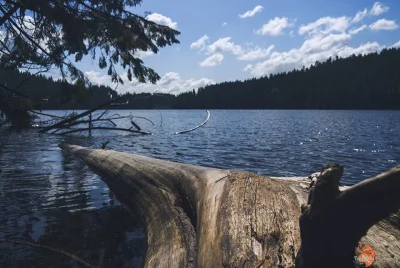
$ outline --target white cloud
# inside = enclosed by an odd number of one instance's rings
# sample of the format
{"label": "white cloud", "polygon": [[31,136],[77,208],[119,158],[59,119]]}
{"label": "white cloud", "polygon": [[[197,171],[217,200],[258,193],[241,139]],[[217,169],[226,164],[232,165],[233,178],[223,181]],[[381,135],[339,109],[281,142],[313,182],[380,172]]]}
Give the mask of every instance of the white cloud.
{"label": "white cloud", "polygon": [[370,53],[375,52],[384,48],[384,46],[380,46],[377,42],[369,42],[364,44],[363,44],[358,47],[354,48],[346,46],[339,50],[337,54],[338,56],[343,58],[348,57],[354,54],[355,55],[365,55]]}
{"label": "white cloud", "polygon": [[205,35],[201,37],[197,40],[198,41],[193,42],[190,47],[192,49],[204,49],[206,45],[206,43],[209,39],[210,38],[206,35]]}
{"label": "white cloud", "polygon": [[109,76],[108,76],[104,74],[99,73],[101,72],[92,71],[88,71],[84,73],[92,83],[99,85],[110,85],[110,81]]}
{"label": "white cloud", "polygon": [[392,20],[380,19],[370,25],[369,27],[370,29],[375,31],[382,30],[394,30],[398,28],[399,27],[396,23],[396,22]]}
{"label": "white cloud", "polygon": [[[151,51],[143,51],[139,50],[135,52],[134,56],[141,59],[151,56],[155,55],[156,54]],[[160,54],[160,52],[157,53]]]}
{"label": "white cloud", "polygon": [[223,27],[227,25],[227,22],[223,22],[222,24],[222,28]]}
{"label": "white cloud", "polygon": [[350,19],[349,18],[344,16],[340,17],[333,18],[328,16],[329,17],[323,17],[319,19],[314,22],[304,25],[299,28],[299,34],[302,35],[307,34],[311,35],[316,34],[329,34],[335,32],[344,33],[347,29],[348,28],[350,23]]}
{"label": "white cloud", "polygon": [[273,45],[272,45],[265,49],[258,47],[254,49],[244,52],[240,55],[239,54],[237,58],[238,60],[247,61],[251,61],[259,59],[265,58],[270,55],[275,46]]}
{"label": "white cloud", "polygon": [[378,16],[388,11],[389,9],[389,7],[385,6],[381,3],[379,2],[375,2],[372,7],[370,11],[369,11],[365,8],[364,10],[357,12],[357,13],[354,18],[353,17],[352,23],[356,23],[361,21],[362,20],[367,16]]}
{"label": "white cloud", "polygon": [[352,35],[353,35],[357,34],[362,31],[366,29],[367,27],[367,25],[363,25],[357,28],[353,28],[348,32]]}
{"label": "white cloud", "polygon": [[342,33],[344,34],[331,34],[323,37],[321,36],[315,36],[309,39],[305,40],[303,44],[300,49],[300,52],[310,55],[313,55],[317,53],[321,53],[324,51],[328,51],[339,47],[347,43],[351,38],[350,34],[346,34]]}
{"label": "white cloud", "polygon": [[280,17],[274,17],[276,18],[272,19],[267,23],[262,26],[261,29],[254,31],[258,34],[263,35],[268,35],[275,36],[283,34],[283,30],[293,25],[294,24],[290,23],[288,18],[284,17],[278,18]]}
{"label": "white cloud", "polygon": [[385,6],[381,3],[379,2],[375,2],[373,5],[373,6],[370,11],[371,15],[377,16],[382,14],[388,11],[389,9],[389,7]]}
{"label": "white cloud", "polygon": [[212,44],[208,46],[207,50],[209,54],[224,52],[230,52],[234,54],[234,55],[238,55],[242,54],[242,49],[240,45],[236,45],[235,43],[230,41],[231,39],[231,37],[224,37],[226,38],[221,38],[216,41]]}
{"label": "white cloud", "polygon": [[340,57],[346,57],[352,54],[365,54],[385,48],[376,42],[363,44],[358,47],[351,47],[347,45],[351,38],[351,34],[342,33],[337,34],[330,34],[325,36],[321,35],[315,35],[305,40],[300,48],[296,48],[283,52],[274,52],[264,61],[256,63],[252,65],[247,65],[244,70],[257,77],[267,75],[274,73],[289,71],[302,68],[303,66],[308,67],[318,61],[322,62],[326,60],[330,57],[335,57],[336,55]]}
{"label": "white cloud", "polygon": [[207,47],[206,54],[211,55],[218,53],[219,54],[226,52],[232,53],[238,60],[247,61],[251,61],[259,59],[265,58],[270,55],[271,52],[275,47],[272,45],[266,48],[264,48],[250,44],[249,43],[247,47],[243,47],[234,43],[231,39],[231,37],[225,37],[219,39]]}
{"label": "white cloud", "polygon": [[173,29],[177,30],[177,22],[173,22],[171,18],[161,15],[163,14],[156,13],[152,13],[146,17],[147,20],[152,21],[158,24],[167,26]]}
{"label": "white cloud", "polygon": [[205,67],[212,67],[221,64],[224,58],[224,56],[222,54],[218,53],[213,55],[212,55],[204,60],[205,61],[200,62],[200,66]]}
{"label": "white cloud", "polygon": [[400,39],[399,41],[392,45],[391,47],[394,48],[400,48]]}
{"label": "white cloud", "polygon": [[[182,79],[178,73],[174,72],[168,72],[155,84],[145,83],[140,83],[136,80],[130,82],[126,77],[126,73],[121,75],[125,84],[117,86],[117,92],[122,93],[130,92],[130,93],[134,92],[138,93],[143,92],[152,93],[156,91],[156,89],[158,93],[164,93],[177,94],[208,85],[215,84],[214,80],[206,78],[196,79],[190,79],[186,80]],[[109,76],[101,74],[95,71],[89,71],[85,73],[91,81],[95,84],[109,85],[110,87],[114,89],[116,85],[111,82]]]}
{"label": "white cloud", "polygon": [[244,13],[239,15],[239,17],[243,19],[246,18],[252,17],[255,16],[255,15],[263,10],[263,7],[261,5],[257,5],[253,10],[250,10]]}
{"label": "white cloud", "polygon": [[[349,45],[351,38],[355,35],[368,28],[367,24],[349,29],[352,21],[360,21],[363,17],[368,15],[365,9],[354,18],[344,17],[322,17],[313,22],[301,26],[298,31],[299,35],[304,35],[305,39],[300,47],[294,48],[287,51],[273,51],[267,56],[265,60],[257,62],[253,64],[248,64],[243,70],[257,77],[276,73],[289,71],[302,68],[303,66],[308,67],[317,61],[322,62],[326,60],[330,57],[347,57],[353,54],[366,54],[381,50],[386,47],[376,42],[368,42],[355,47]],[[398,27],[394,21],[380,20],[369,26],[372,29],[393,29]],[[400,46],[400,41],[395,44],[391,47]]]}
{"label": "white cloud", "polygon": [[251,64],[250,64],[246,65],[246,67],[242,70],[246,72],[248,71],[251,71],[253,67],[253,65]]}
{"label": "white cloud", "polygon": [[352,23],[356,23],[361,21],[362,19],[368,15],[368,11],[366,8],[362,11],[357,12],[357,13],[354,18],[353,17]]}

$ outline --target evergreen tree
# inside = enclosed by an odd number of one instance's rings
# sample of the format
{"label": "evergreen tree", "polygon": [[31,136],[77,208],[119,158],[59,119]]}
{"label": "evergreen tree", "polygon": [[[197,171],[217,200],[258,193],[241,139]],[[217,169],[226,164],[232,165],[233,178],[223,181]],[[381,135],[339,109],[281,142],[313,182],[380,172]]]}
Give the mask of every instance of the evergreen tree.
{"label": "evergreen tree", "polygon": [[225,82],[200,88],[196,94],[189,92],[178,95],[174,104],[176,108],[219,109],[400,109],[400,49],[391,48],[366,55],[353,55],[347,58],[330,58],[324,62],[317,62],[309,67],[282,73],[274,74],[258,78],[253,78],[243,81]]}
{"label": "evergreen tree", "polygon": [[[90,84],[85,75],[73,64],[87,55],[98,61],[98,67],[106,69],[113,82],[124,83],[116,70],[118,65],[124,68],[130,81],[134,76],[138,81],[155,83],[160,77],[153,69],[146,67],[141,59],[136,56],[139,51],[150,51],[157,53],[159,48],[179,42],[176,37],[180,33],[168,27],[149,21],[143,16],[132,13],[128,9],[133,8],[140,4],[142,0],[5,0],[0,2],[0,12],[2,16],[0,20],[0,68],[5,69],[38,69],[42,72],[54,67],[58,69],[63,78],[83,87]],[[9,102],[3,97],[2,102]]]}

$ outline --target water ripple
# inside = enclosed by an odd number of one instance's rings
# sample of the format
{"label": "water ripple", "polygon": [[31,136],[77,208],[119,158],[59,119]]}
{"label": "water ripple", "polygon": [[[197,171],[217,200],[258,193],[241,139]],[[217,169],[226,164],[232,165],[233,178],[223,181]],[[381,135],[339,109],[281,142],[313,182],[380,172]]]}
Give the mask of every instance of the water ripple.
{"label": "water ripple", "polygon": [[[12,131],[0,128],[0,208],[0,237],[9,237],[30,241],[37,241],[73,252],[80,252],[80,256],[100,267],[131,267],[132,263],[140,263],[145,241],[143,231],[137,221],[123,209],[102,180],[83,164],[60,150],[56,144],[67,142],[99,149],[101,142],[110,141],[108,148],[120,151],[186,163],[229,169],[243,169],[269,176],[308,176],[330,162],[337,162],[344,165],[345,171],[342,183],[351,184],[375,175],[395,166],[400,160],[400,123],[400,111],[226,111],[211,111],[211,119],[204,127],[185,135],[170,135],[204,120],[204,111],[162,111],[164,125],[160,127],[160,115],[158,111],[133,111],[134,115],[146,117],[155,122],[155,126],[141,122],[141,126],[155,135],[139,136],[123,133],[94,131],[92,138],[79,134],[68,137],[40,135],[35,131]],[[37,252],[25,247],[12,247],[1,244],[0,250],[6,258],[0,259],[0,267],[25,267],[29,263],[29,267],[44,267],[48,266],[71,267],[70,260],[60,260],[60,256]],[[131,111],[117,111],[123,116]]]}

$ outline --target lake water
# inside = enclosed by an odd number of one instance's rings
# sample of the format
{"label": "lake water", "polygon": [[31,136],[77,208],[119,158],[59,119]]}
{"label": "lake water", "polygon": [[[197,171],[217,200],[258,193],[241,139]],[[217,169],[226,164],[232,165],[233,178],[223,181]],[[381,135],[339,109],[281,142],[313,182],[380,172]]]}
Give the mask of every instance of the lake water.
{"label": "lake water", "polygon": [[[399,164],[400,160],[400,111],[250,111],[246,110],[224,111],[211,111],[210,121],[203,127],[187,134],[177,135],[172,133],[192,128],[205,120],[207,113],[202,110],[178,111],[171,110],[161,111],[111,111],[110,114],[126,115],[132,112],[135,116],[143,116],[153,121],[154,126],[148,121],[138,118],[134,120],[144,131],[150,131],[154,135],[138,136],[127,132],[95,131],[88,138],[87,133],[75,134],[67,137],[44,134],[38,134],[36,129],[18,132],[0,127],[0,237],[37,243],[70,252],[98,267],[139,267],[146,241],[142,228],[132,216],[125,211],[101,179],[79,161],[61,152],[57,143],[66,142],[97,148],[105,141],[110,141],[106,148],[187,163],[230,169],[243,169],[270,176],[306,176],[321,169],[326,163],[337,162],[345,166],[345,172],[342,183],[351,184],[380,173]],[[79,267],[77,263],[59,254],[43,249],[18,244],[0,243],[0,267]],[[131,127],[128,119],[117,124],[122,127]],[[58,111],[54,114],[65,114]]]}

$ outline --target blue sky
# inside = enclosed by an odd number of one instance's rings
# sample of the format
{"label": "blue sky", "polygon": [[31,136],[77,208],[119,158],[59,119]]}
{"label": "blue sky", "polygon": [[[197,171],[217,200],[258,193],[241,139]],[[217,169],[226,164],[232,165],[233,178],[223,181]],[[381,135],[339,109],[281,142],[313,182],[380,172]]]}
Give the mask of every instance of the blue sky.
{"label": "blue sky", "polygon": [[[209,1],[157,0],[144,0],[141,6],[131,11],[140,14],[148,11],[152,13],[147,19],[178,29],[181,33],[178,37],[181,44],[166,48],[162,48],[158,54],[141,53],[141,57],[147,66],[154,68],[162,78],[157,85],[140,84],[135,81],[119,85],[117,89],[120,92],[150,92],[157,91],[175,94],[218,82],[257,77],[308,66],[316,61],[323,61],[332,56],[346,57],[352,54],[365,54],[387,47],[400,47],[400,0],[380,2],[366,0],[362,1],[328,0],[310,0],[306,1],[288,0]],[[112,85],[104,70],[98,69],[91,59],[84,59],[78,66],[84,71],[93,83]]]}

